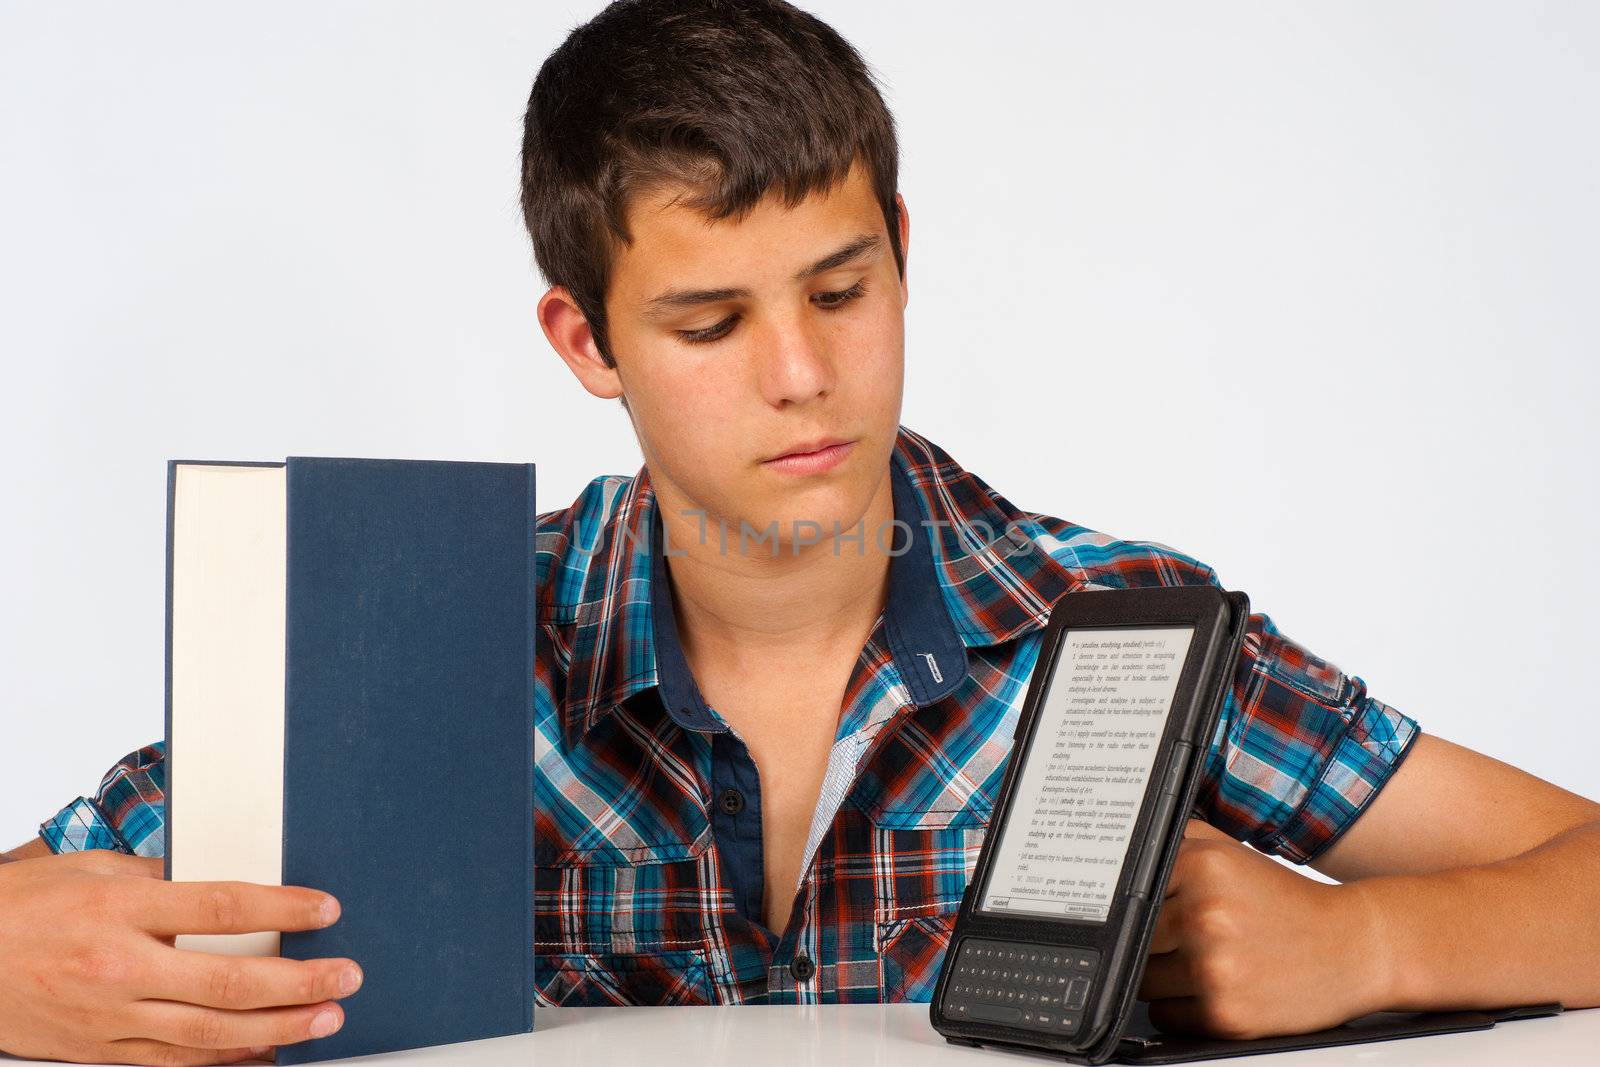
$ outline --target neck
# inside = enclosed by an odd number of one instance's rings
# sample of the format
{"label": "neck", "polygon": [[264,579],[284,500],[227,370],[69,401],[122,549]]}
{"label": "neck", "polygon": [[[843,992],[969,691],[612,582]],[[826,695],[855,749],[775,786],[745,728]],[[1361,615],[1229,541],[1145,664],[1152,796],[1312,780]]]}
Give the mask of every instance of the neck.
{"label": "neck", "polygon": [[771,671],[773,664],[859,651],[887,601],[890,555],[884,548],[897,546],[905,537],[888,525],[894,517],[891,480],[886,467],[863,514],[850,522],[840,515],[837,528],[847,536],[864,532],[860,542],[831,536],[832,521],[814,543],[798,544],[784,539],[760,541],[736,520],[722,522],[700,510],[669,485],[655,484],[677,624],[685,656],[698,679],[727,672],[755,677]]}

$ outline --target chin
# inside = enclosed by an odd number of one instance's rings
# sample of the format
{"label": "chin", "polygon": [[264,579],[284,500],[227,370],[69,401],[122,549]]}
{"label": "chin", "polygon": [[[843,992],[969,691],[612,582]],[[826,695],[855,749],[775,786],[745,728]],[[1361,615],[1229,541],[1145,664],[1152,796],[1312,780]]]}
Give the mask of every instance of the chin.
{"label": "chin", "polygon": [[[754,516],[745,520],[755,530],[762,533],[774,522],[777,526],[777,538],[785,550],[789,550],[790,542],[797,537],[805,539],[810,543],[823,542],[834,536],[835,532],[851,533],[862,523],[870,494],[870,486],[859,484],[859,479],[791,487],[787,492],[770,495],[757,507],[745,513]],[[850,549],[847,545],[840,548],[841,553]],[[867,530],[865,536],[870,538],[873,531]],[[759,550],[766,551],[764,543]]]}

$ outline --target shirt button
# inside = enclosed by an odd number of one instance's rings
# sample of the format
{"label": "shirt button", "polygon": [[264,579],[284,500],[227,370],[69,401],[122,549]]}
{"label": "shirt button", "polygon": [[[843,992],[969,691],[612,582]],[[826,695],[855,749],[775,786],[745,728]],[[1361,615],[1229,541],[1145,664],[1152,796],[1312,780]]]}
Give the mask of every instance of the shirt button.
{"label": "shirt button", "polygon": [[744,805],[744,799],[742,793],[736,789],[728,788],[723,791],[718,801],[722,811],[729,815],[737,815],[742,809]]}
{"label": "shirt button", "polygon": [[814,976],[816,968],[811,958],[802,954],[794,957],[790,965],[790,971],[795,980],[799,982],[806,982]]}

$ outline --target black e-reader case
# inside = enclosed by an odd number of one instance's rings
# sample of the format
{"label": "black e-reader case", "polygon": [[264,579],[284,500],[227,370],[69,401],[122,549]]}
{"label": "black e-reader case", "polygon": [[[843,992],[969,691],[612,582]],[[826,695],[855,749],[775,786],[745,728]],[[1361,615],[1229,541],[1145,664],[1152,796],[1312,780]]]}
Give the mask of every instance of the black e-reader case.
{"label": "black e-reader case", "polygon": [[[1231,1040],[1160,1033],[1149,1021],[1146,1004],[1136,999],[1159,911],[1243,643],[1250,610],[1246,593],[1204,586],[1077,590],[1056,600],[1045,631],[986,838],[955,923],[930,1006],[931,1025],[951,1043],[992,1046],[1060,1058],[1075,1063],[1170,1063],[1487,1028],[1500,1020],[1553,1014],[1562,1010],[1561,1004],[1530,1005],[1490,1011],[1377,1013],[1317,1032],[1249,1040]],[[1174,627],[1195,627],[1106,920],[1102,922],[1003,914],[979,908],[998,845],[1069,630]],[[1010,945],[1087,951],[1095,956],[1098,980],[1083,1008],[1081,1024],[1069,1034],[952,1015],[949,989],[956,963],[968,941],[975,946]]]}

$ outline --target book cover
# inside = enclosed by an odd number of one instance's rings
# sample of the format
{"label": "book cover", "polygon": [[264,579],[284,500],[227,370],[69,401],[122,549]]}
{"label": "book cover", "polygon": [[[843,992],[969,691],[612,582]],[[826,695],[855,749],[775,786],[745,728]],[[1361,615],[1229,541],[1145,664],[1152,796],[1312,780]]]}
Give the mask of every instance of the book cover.
{"label": "book cover", "polygon": [[292,1064],[524,1032],[532,1029],[532,904],[535,465],[531,464],[290,456],[284,464],[170,461],[168,533],[168,877],[186,880],[229,878],[316,887],[340,898],[341,919],[324,930],[179,938],[180,947],[308,958],[347,956],[363,966],[363,986],[342,1001],[346,1023],[332,1035],[279,1047],[277,1063]]}

